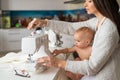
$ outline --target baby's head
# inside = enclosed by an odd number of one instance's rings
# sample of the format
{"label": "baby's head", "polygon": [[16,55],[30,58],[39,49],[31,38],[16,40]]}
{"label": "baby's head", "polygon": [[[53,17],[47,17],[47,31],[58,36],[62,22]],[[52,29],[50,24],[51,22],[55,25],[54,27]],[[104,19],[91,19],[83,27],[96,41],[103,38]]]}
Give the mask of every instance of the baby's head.
{"label": "baby's head", "polygon": [[80,48],[84,48],[90,45],[94,37],[95,31],[87,27],[82,27],[77,30],[76,31],[74,35],[75,42],[75,46],[79,47]]}

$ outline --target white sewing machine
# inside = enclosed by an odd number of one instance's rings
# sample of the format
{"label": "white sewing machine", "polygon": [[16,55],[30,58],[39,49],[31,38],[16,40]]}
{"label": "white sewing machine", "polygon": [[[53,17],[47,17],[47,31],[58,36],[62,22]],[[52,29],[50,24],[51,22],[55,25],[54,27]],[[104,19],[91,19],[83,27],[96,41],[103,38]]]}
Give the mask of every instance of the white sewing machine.
{"label": "white sewing machine", "polygon": [[33,54],[37,51],[39,50],[40,46],[44,45],[45,49],[48,49],[48,35],[46,34],[42,35],[39,35],[29,36],[22,38],[22,44],[21,45],[22,53],[29,54]]}
{"label": "white sewing machine", "polygon": [[[22,53],[28,54],[29,58],[31,58],[31,56],[37,55],[38,57],[42,56],[50,55],[49,47],[48,44],[49,40],[48,39],[48,35],[46,34],[43,34],[39,35],[29,36],[22,38],[22,46],[21,44]],[[40,49],[41,47],[42,49],[43,50]],[[39,56],[38,55],[39,53]]]}
{"label": "white sewing machine", "polygon": [[46,70],[48,68],[44,66],[41,64],[37,64],[36,66],[36,60],[40,57],[47,56],[51,56],[50,53],[48,44],[49,40],[48,39],[48,35],[46,34],[38,34],[40,35],[29,36],[22,38],[22,46],[21,47],[23,55],[24,54],[28,54],[27,62],[30,63],[31,63],[35,64],[32,69],[36,69],[36,72],[39,72],[37,73],[42,72]]}

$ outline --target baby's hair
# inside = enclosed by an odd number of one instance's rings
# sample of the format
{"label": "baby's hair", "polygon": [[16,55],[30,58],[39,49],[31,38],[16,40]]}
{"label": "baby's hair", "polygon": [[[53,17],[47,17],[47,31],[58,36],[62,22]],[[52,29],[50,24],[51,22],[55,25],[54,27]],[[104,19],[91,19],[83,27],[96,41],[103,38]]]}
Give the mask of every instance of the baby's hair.
{"label": "baby's hair", "polygon": [[95,31],[88,27],[84,26],[76,30],[76,33],[83,32],[85,36],[86,35],[87,35],[93,38],[95,33]]}

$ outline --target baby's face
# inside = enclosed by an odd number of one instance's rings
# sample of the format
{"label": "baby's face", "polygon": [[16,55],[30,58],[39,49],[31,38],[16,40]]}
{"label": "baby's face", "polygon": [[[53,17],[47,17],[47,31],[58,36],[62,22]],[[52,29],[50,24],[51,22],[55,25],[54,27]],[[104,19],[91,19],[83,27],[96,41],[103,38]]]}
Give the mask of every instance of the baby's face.
{"label": "baby's face", "polygon": [[77,34],[79,33],[75,33],[74,37],[74,41],[76,42],[74,42],[76,47],[83,48],[87,47],[89,44],[88,43],[89,39],[83,34],[81,33]]}

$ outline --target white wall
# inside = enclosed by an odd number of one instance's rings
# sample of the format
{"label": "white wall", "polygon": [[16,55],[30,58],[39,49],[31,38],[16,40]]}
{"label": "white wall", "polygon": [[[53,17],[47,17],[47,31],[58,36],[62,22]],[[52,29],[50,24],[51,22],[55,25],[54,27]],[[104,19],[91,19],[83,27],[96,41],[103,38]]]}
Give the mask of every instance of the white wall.
{"label": "white wall", "polygon": [[[1,3],[0,1],[2,9],[5,10],[64,10],[69,9],[67,10],[71,9],[75,9],[83,7],[83,4],[65,4],[62,2],[67,1],[69,0],[1,0]],[[119,4],[120,6],[120,0],[117,0]]]}
{"label": "white wall", "polygon": [[74,9],[80,8],[84,5],[82,4],[64,4],[64,1],[67,1],[65,0],[1,0],[1,4],[2,10],[59,10]]}

